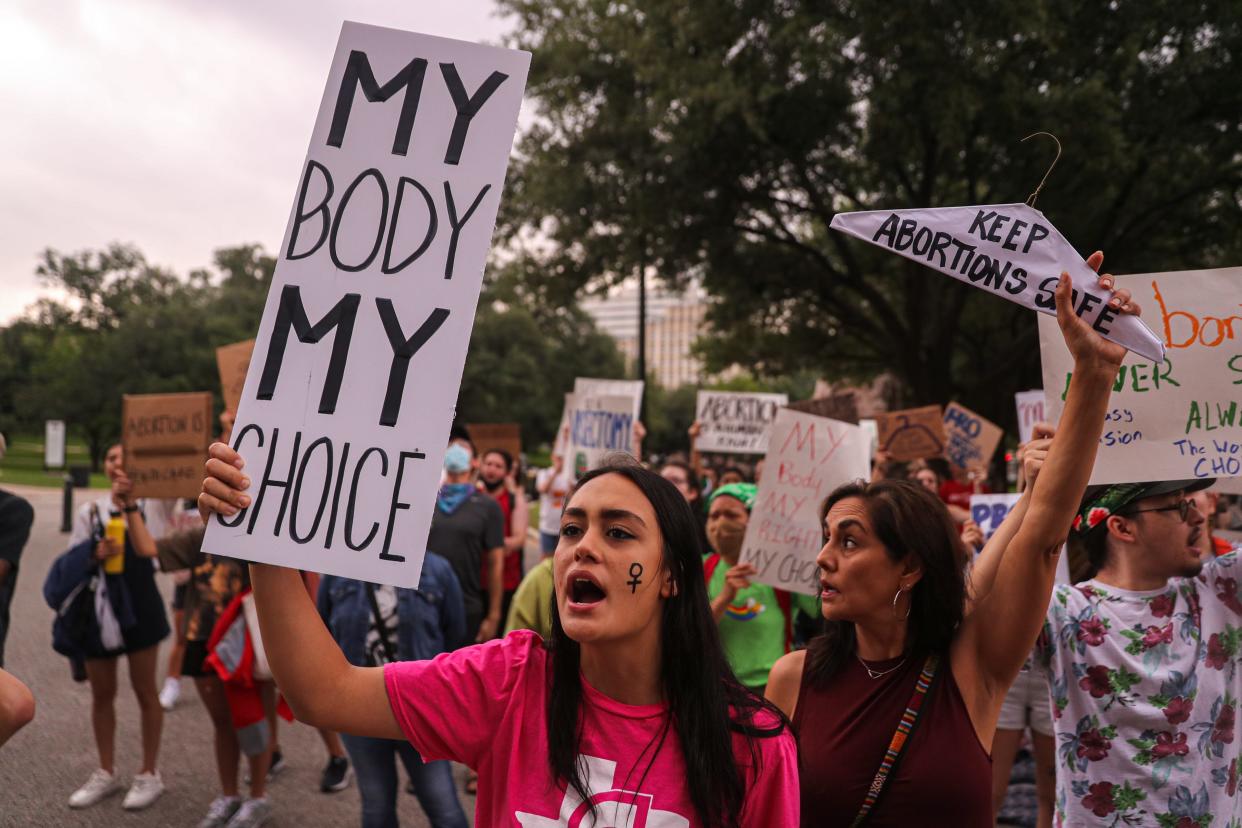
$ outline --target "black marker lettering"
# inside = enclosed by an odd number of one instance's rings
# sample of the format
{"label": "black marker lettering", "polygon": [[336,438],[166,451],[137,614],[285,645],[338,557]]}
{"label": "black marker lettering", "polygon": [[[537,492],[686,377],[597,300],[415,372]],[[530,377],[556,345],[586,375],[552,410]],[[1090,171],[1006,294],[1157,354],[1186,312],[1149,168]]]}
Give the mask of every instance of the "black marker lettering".
{"label": "black marker lettering", "polygon": [[368,102],[384,102],[401,90],[405,91],[392,151],[396,155],[406,156],[418,107],[427,64],[426,59],[415,58],[382,87],[378,84],[366,54],[352,49],[345,69],[337,99],[327,141],[327,145],[339,148],[342,144],[352,107],[356,87],[360,86]]}
{"label": "black marker lettering", "polygon": [[388,383],[380,418],[380,425],[395,426],[397,421],[409,368],[410,360],[442,325],[449,315],[449,310],[435,307],[415,333],[406,339],[390,299],[377,298],[376,302],[393,354]]}
{"label": "black marker lettering", "polygon": [[287,285],[283,288],[257,396],[261,400],[271,400],[275,391],[291,327],[301,343],[316,344],[330,331],[337,328],[318,412],[324,414],[334,413],[344,371],[354,324],[361,296],[353,293],[347,294],[315,325],[311,326],[302,302],[298,285]]}

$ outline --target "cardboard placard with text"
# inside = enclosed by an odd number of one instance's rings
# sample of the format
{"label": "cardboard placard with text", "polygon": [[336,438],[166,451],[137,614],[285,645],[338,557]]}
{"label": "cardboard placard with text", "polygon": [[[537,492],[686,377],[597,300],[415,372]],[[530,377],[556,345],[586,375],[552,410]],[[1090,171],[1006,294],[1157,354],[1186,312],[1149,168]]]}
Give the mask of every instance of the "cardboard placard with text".
{"label": "cardboard placard with text", "polygon": [[946,442],[941,406],[933,405],[918,408],[877,414],[876,418],[878,433],[878,450],[886,452],[893,461],[904,462],[943,455]]}
{"label": "cardboard placard with text", "polygon": [[725,392],[699,390],[696,399],[696,418],[702,430],[695,442],[695,448],[701,452],[764,454],[767,450],[769,430],[778,410],[787,404],[788,398],[786,394]]}
{"label": "cardboard placard with text", "polygon": [[255,343],[252,339],[216,348],[217,366],[221,381],[222,394],[226,411],[237,412]]}
{"label": "cardboard placard with text", "polygon": [[822,546],[822,528],[818,510],[821,503],[838,486],[849,481],[870,476],[869,438],[859,426],[802,413],[785,408],[778,413],[772,428],[764,472],[747,528],[739,561],[754,564],[758,572],[754,580],[784,589],[812,595],[819,591],[816,557]]}
{"label": "cardboard placard with text", "polygon": [[201,490],[208,447],[213,437],[212,418],[212,394],[207,392],[165,394],[123,395],[122,440],[125,470],[133,485],[133,496],[143,498],[196,498]]}
{"label": "cardboard placard with text", "polygon": [[633,398],[628,396],[583,397],[575,393],[574,406],[569,419],[569,462],[575,479],[601,464],[609,455],[620,452],[634,455],[634,429]]}
{"label": "cardboard placard with text", "polygon": [[346,21],[340,33],[290,212],[231,438],[251,477],[250,505],[235,516],[212,518],[203,545],[206,552],[408,588],[418,583],[475,314],[530,62],[529,53]]}
{"label": "cardboard placard with text", "polygon": [[[1090,483],[1094,484],[1242,476],[1242,269],[1236,268],[1117,276],[1115,285],[1129,290],[1148,321],[1163,337],[1165,352],[1164,362],[1154,365],[1135,354],[1127,354],[1115,379]],[[1039,318],[1040,347],[1048,416],[1054,423],[1061,415],[1074,364],[1055,319]]]}
{"label": "cardboard placard with text", "polygon": [[484,454],[493,449],[499,449],[507,452],[514,461],[520,460],[522,446],[520,425],[515,423],[501,423],[497,424],[467,424],[466,429],[475,446],[477,457],[481,460]]}
{"label": "cardboard placard with text", "polygon": [[857,425],[859,419],[856,395],[851,391],[822,397],[790,403],[786,406],[793,410]]}
{"label": "cardboard placard with text", "polygon": [[578,377],[575,381],[574,389],[572,393],[578,397],[584,398],[618,397],[622,396],[630,398],[632,402],[632,415],[635,422],[640,419],[645,384],[643,380],[626,380],[586,378]]}
{"label": "cardboard placard with text", "polygon": [[944,455],[954,467],[963,471],[985,471],[1003,436],[1003,429],[957,402],[951,402],[944,410],[943,420],[946,439]]}

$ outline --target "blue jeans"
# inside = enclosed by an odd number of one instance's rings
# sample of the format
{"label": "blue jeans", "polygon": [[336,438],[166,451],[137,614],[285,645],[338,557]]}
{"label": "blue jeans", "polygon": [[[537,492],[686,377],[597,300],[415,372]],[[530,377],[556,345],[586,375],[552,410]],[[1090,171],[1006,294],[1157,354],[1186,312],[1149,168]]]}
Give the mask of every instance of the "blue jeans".
{"label": "blue jeans", "polygon": [[406,769],[414,786],[417,797],[433,828],[467,828],[468,822],[457,796],[449,761],[424,762],[413,746],[406,741],[362,737],[341,733],[341,737],[355,770],[362,802],[362,828],[396,828],[398,824],[396,805],[398,790],[398,778],[394,756],[399,757]]}

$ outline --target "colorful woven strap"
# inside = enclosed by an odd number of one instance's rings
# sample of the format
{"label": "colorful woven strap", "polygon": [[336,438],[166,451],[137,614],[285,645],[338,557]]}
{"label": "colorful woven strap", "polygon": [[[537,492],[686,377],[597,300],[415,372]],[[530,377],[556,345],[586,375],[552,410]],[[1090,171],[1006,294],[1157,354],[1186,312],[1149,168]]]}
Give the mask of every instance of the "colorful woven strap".
{"label": "colorful woven strap", "polygon": [[920,712],[937,669],[940,658],[938,654],[933,653],[927,657],[908,705],[899,722],[883,759],[851,828],[857,828],[864,822],[876,803],[897,761],[902,754],[910,736],[919,718]]}

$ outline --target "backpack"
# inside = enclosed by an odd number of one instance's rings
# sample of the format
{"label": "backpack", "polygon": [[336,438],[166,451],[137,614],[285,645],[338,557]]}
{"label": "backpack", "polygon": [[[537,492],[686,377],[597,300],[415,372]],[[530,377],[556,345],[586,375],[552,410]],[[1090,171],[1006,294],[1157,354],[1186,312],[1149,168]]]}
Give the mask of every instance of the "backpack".
{"label": "backpack", "polygon": [[[773,587],[777,602],[785,623],[785,653],[791,652],[793,639],[792,604],[791,596],[787,591]],[[704,560],[704,571],[705,583],[709,584],[715,571],[722,559],[718,553],[713,553]]]}

